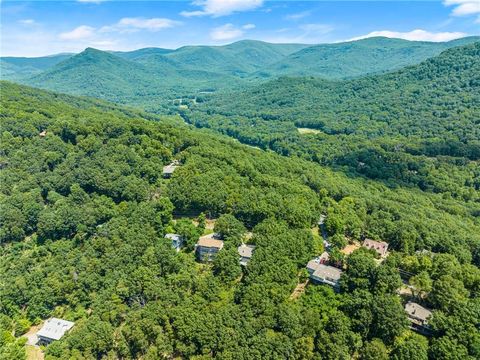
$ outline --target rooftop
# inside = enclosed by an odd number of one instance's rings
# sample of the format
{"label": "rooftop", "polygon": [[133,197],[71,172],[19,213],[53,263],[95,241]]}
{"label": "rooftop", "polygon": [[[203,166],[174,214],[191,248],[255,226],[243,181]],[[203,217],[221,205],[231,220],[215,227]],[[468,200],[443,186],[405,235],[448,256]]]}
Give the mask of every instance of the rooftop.
{"label": "rooftop", "polygon": [[64,334],[74,326],[74,322],[71,322],[66,320],[55,318],[51,318],[46,321],[43,326],[37,334],[37,336],[55,340],[58,340],[63,337]]}
{"label": "rooftop", "polygon": [[176,241],[181,241],[182,237],[180,235],[171,233],[169,233],[165,235],[165,238]]}
{"label": "rooftop", "polygon": [[238,252],[241,257],[250,258],[253,256],[253,252],[256,246],[252,245],[243,244],[238,247]]}
{"label": "rooftop", "polygon": [[388,248],[388,243],[381,241],[377,241],[370,239],[365,239],[363,243],[363,246],[376,251],[382,255],[384,255],[386,252]]}
{"label": "rooftop", "polygon": [[208,247],[219,248],[220,250],[223,246],[223,241],[218,239],[219,235],[217,233],[214,233],[200,237],[197,243],[197,246]]}
{"label": "rooftop", "polygon": [[336,281],[340,280],[341,275],[343,271],[339,269],[331,266],[320,264],[318,264],[317,268],[312,275],[318,278],[322,278],[331,280]]}
{"label": "rooftop", "polygon": [[405,306],[405,310],[410,318],[411,317],[418,319],[422,321],[426,321],[432,314],[432,312],[426,308],[414,302],[408,302]]}

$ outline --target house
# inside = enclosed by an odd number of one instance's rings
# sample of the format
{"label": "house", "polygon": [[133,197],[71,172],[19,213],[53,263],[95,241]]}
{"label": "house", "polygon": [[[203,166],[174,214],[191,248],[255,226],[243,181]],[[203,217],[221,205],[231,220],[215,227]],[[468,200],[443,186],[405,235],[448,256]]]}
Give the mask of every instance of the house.
{"label": "house", "polygon": [[409,319],[411,323],[411,328],[414,330],[419,332],[423,334],[430,334],[430,329],[428,325],[428,321],[432,314],[430,310],[414,302],[408,302],[405,306],[405,310]]}
{"label": "house", "polygon": [[343,271],[332,266],[329,266],[321,263],[321,259],[322,258],[318,257],[308,262],[307,267],[306,267],[309,274],[310,279],[314,282],[320,283],[327,284],[335,288],[339,288],[339,282],[342,272]]}
{"label": "house", "polygon": [[45,130],[44,130],[40,132],[39,135],[41,137],[45,137],[47,135],[47,131]]}
{"label": "house", "polygon": [[67,332],[74,326],[74,322],[67,321],[62,319],[55,318],[51,318],[46,321],[42,327],[37,333],[38,340],[38,344],[48,344],[53,341],[61,339],[65,334]]}
{"label": "house", "polygon": [[220,237],[218,233],[212,233],[214,234],[207,235],[199,238],[198,242],[195,246],[195,252],[198,260],[202,262],[209,262],[213,260],[218,252],[222,249],[224,244],[222,240],[219,239]]}
{"label": "house", "polygon": [[245,266],[246,266],[252,257],[255,247],[254,245],[241,244],[237,249],[240,256],[240,265]]}
{"label": "house", "polygon": [[388,247],[388,243],[384,242],[377,241],[369,239],[365,239],[362,246],[368,249],[371,249],[377,252],[382,258],[386,256],[387,254]]}
{"label": "house", "polygon": [[163,167],[163,177],[166,178],[170,178],[173,174],[173,173],[176,169],[176,168],[180,166],[180,164],[178,160],[175,160],[170,163],[170,164]]}
{"label": "house", "polygon": [[183,237],[177,234],[169,233],[165,235],[165,238],[171,240],[172,246],[178,253],[183,245],[184,241]]}

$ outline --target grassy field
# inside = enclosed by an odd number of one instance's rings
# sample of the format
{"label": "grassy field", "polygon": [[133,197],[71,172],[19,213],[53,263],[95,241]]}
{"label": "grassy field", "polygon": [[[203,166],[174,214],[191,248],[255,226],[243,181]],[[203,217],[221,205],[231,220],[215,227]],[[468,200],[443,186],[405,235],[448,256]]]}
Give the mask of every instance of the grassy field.
{"label": "grassy field", "polygon": [[297,128],[298,132],[301,134],[317,134],[321,132],[320,130],[309,128]]}

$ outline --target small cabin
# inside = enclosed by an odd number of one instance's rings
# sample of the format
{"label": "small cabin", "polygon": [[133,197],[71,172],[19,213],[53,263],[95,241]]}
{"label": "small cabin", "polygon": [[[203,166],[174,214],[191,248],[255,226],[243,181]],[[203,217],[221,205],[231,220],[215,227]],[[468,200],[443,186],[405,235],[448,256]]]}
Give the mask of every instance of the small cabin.
{"label": "small cabin", "polygon": [[49,318],[44,324],[41,329],[37,332],[38,344],[42,345],[46,345],[51,343],[52,341],[59,340],[74,326],[74,322],[71,322],[66,320],[55,318]]}
{"label": "small cabin", "polygon": [[47,131],[45,130],[44,130],[39,133],[39,137],[45,137],[47,135]]}
{"label": "small cabin", "polygon": [[200,237],[195,247],[195,251],[197,259],[202,262],[209,262],[213,261],[219,251],[223,249],[224,243],[220,238],[220,236],[218,233],[215,233]]}
{"label": "small cabin", "polygon": [[173,248],[178,252],[179,252],[184,243],[184,241],[183,237],[177,234],[169,233],[165,235],[165,238],[170,240]]}
{"label": "small cabin", "polygon": [[388,243],[369,239],[365,239],[362,245],[366,248],[373,250],[378,253],[381,258],[385,257],[388,253]]}
{"label": "small cabin", "polygon": [[237,249],[240,257],[239,261],[241,266],[247,266],[253,255],[254,249],[255,251],[255,246],[253,245],[241,244]]}
{"label": "small cabin", "polygon": [[163,167],[163,177],[166,178],[170,178],[173,174],[176,169],[177,168],[181,165],[180,164],[178,160],[174,160],[169,164]]}
{"label": "small cabin", "polygon": [[343,271],[335,267],[326,265],[320,262],[322,258],[318,257],[308,262],[307,267],[306,266],[310,278],[313,282],[326,284],[331,286],[338,290],[339,287],[339,282]]}

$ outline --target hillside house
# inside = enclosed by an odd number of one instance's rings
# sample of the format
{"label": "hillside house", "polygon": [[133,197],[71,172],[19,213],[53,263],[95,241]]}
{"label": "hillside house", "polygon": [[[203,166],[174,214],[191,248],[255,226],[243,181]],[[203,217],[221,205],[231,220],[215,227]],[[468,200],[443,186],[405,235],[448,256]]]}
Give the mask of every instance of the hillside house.
{"label": "hillside house", "polygon": [[171,240],[172,246],[178,253],[183,245],[184,241],[183,237],[177,234],[169,233],[165,235],[165,238]]}
{"label": "hillside house", "polygon": [[430,310],[414,302],[408,302],[405,306],[405,310],[410,321],[412,330],[414,330],[423,334],[430,334],[430,329],[428,325],[428,321],[432,314]]}
{"label": "hillside house", "polygon": [[343,271],[332,266],[329,266],[321,263],[321,259],[322,258],[318,257],[308,262],[307,267],[306,266],[310,278],[313,282],[326,284],[338,289],[340,278]]}
{"label": "hillside house", "polygon": [[240,261],[240,265],[244,266],[248,265],[248,263],[252,257],[255,247],[254,245],[241,244],[237,249],[240,256],[239,263]]}
{"label": "hillside house", "polygon": [[195,251],[197,259],[202,262],[209,262],[213,261],[216,255],[223,247],[224,243],[220,238],[219,234],[213,233],[214,234],[207,235],[199,238],[198,242],[195,246]]}
{"label": "hillside house", "polygon": [[377,241],[369,239],[365,239],[363,243],[363,247],[373,250],[378,253],[381,258],[385,258],[388,253],[388,243],[384,242]]}
{"label": "hillside house", "polygon": [[43,345],[47,345],[53,341],[61,339],[65,334],[67,332],[74,326],[74,322],[67,321],[62,319],[55,318],[51,318],[46,321],[42,327],[37,333],[38,340],[38,344]]}
{"label": "hillside house", "polygon": [[166,178],[170,178],[173,174],[176,169],[177,168],[181,165],[180,164],[178,160],[174,160],[169,164],[163,167],[163,177]]}

